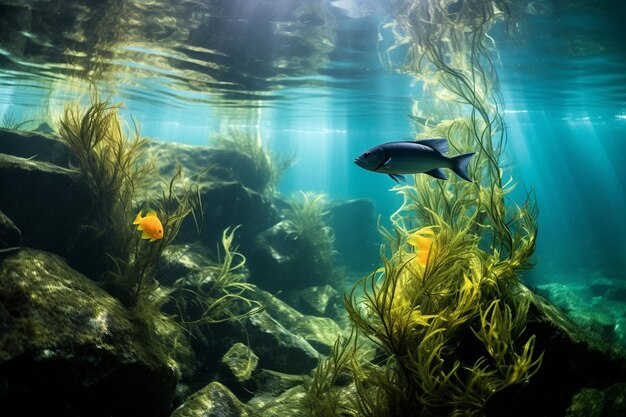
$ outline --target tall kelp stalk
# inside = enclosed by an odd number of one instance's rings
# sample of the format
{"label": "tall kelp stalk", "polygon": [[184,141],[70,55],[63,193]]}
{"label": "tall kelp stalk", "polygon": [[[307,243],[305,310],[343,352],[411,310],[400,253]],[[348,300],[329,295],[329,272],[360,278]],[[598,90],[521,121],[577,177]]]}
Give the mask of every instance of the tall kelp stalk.
{"label": "tall kelp stalk", "polygon": [[513,2],[484,0],[455,1],[393,0],[398,43],[408,47],[407,60],[402,69],[423,82],[425,96],[436,97],[430,108],[416,109],[415,120],[440,120],[436,125],[427,122],[422,136],[447,138],[454,153],[477,152],[470,164],[471,183],[455,177],[443,181],[416,174],[414,185],[399,185],[394,189],[404,197],[403,205],[392,215],[392,231],[380,228],[388,243],[381,253],[383,267],[361,280],[345,299],[346,308],[354,324],[384,352],[382,361],[364,371],[356,362],[354,375],[361,414],[367,416],[481,416],[489,399],[507,386],[526,381],[539,369],[543,355],[535,353],[535,337],[524,333],[529,302],[515,291],[520,272],[531,265],[537,231],[537,208],[531,192],[520,206],[505,200],[514,183],[506,179],[501,164],[506,138],[496,70],[492,56],[493,41],[487,33],[498,18],[507,19],[510,28],[514,14]]}
{"label": "tall kelp stalk", "polygon": [[197,194],[188,189],[176,190],[182,176],[181,167],[169,181],[165,181],[161,195],[152,195],[151,208],[157,212],[164,229],[163,238],[152,242],[142,240],[133,221],[139,209],[139,190],[144,188],[147,183],[159,178],[154,162],[145,158],[146,139],[141,138],[138,126],[134,123],[131,130],[126,127],[118,112],[121,105],[103,101],[94,92],[89,106],[83,110],[77,102],[67,105],[59,124],[59,133],[62,140],[76,157],[78,164],[76,168],[82,172],[93,196],[92,223],[85,226],[94,231],[94,238],[102,240],[104,253],[110,261],[109,270],[104,274],[105,284],[111,293],[126,305],[140,310],[151,309],[157,312],[163,297],[157,295],[158,282],[153,279],[155,267],[163,251],[174,239],[185,216],[190,213]]}

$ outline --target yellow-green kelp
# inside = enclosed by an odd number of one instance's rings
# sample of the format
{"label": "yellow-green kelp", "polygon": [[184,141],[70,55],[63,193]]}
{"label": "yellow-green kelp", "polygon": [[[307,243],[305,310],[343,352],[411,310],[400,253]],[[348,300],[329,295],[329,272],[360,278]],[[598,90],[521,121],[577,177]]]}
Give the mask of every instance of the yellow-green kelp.
{"label": "yellow-green kelp", "polygon": [[[102,100],[94,91],[90,98],[90,104],[84,109],[76,102],[68,104],[59,123],[59,136],[79,162],[76,168],[82,173],[91,191],[93,202],[92,206],[91,223],[85,226],[94,231],[94,238],[102,238],[105,254],[110,260],[110,267],[104,276],[108,290],[127,306],[137,307],[142,302],[155,303],[158,285],[154,278],[155,267],[163,251],[175,238],[183,220],[197,202],[197,194],[190,189],[178,190],[177,186],[181,179],[182,171],[181,166],[169,181],[162,180],[161,192],[147,194],[139,192],[151,181],[158,182],[159,178],[154,161],[149,160],[145,154],[147,139],[141,138],[138,125],[134,123],[130,130],[118,114],[121,105]],[[140,205],[147,197],[150,201],[150,206],[157,212],[163,226],[163,238],[154,242],[142,241],[133,222]]]}
{"label": "yellow-green kelp", "polygon": [[[415,120],[426,120],[415,137],[446,137],[454,153],[477,152],[468,169],[474,182],[461,181],[456,176],[444,181],[416,174],[412,185],[398,185],[393,189],[403,197],[403,204],[391,217],[391,228],[379,227],[386,241],[381,250],[382,267],[360,280],[344,299],[347,311],[358,332],[373,342],[378,352],[374,360],[366,360],[358,345],[339,345],[323,366],[350,369],[356,394],[353,402],[340,402],[342,415],[373,416],[482,416],[489,399],[508,386],[529,380],[539,369],[544,355],[535,349],[535,336],[524,333],[529,300],[515,290],[521,272],[531,266],[537,234],[537,207],[532,191],[519,206],[506,198],[515,184],[510,174],[501,167],[506,138],[496,70],[492,56],[496,44],[487,32],[500,19],[515,29],[516,10],[512,2],[483,0],[457,1],[393,0],[395,45],[408,47],[406,60],[399,69],[414,76],[424,88],[425,102],[415,102],[412,115]],[[328,403],[308,401],[317,416]],[[328,393],[340,386],[324,390],[324,398],[336,398]],[[334,375],[339,371],[322,368],[323,374]]]}

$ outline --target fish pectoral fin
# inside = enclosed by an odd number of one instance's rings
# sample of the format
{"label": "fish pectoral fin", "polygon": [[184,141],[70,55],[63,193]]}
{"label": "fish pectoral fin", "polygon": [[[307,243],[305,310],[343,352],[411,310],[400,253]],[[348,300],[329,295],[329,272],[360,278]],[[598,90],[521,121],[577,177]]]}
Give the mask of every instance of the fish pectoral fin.
{"label": "fish pectoral fin", "polygon": [[424,173],[438,179],[446,180],[448,179],[446,175],[443,171],[443,170],[439,168],[436,168],[429,171],[427,171]]}
{"label": "fish pectoral fin", "polygon": [[400,181],[405,182],[406,182],[406,178],[402,175],[398,174],[388,174],[395,182],[399,184]]}
{"label": "fish pectoral fin", "polygon": [[150,239],[151,237],[144,229],[142,232],[141,239]]}

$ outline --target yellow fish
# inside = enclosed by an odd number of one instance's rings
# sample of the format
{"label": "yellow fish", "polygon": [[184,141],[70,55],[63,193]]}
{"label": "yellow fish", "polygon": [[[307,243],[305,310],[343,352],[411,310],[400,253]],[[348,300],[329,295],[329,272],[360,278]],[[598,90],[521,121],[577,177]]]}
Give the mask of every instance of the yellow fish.
{"label": "yellow fish", "polygon": [[423,228],[416,232],[407,242],[411,245],[416,249],[416,257],[418,264],[425,267],[431,254],[431,250],[435,239],[435,235],[430,228]]}
{"label": "yellow fish", "polygon": [[149,211],[146,216],[142,217],[142,210],[140,210],[135,219],[133,223],[134,225],[138,225],[136,229],[142,231],[141,239],[150,239],[150,242],[164,238],[163,237],[163,227],[155,211]]}

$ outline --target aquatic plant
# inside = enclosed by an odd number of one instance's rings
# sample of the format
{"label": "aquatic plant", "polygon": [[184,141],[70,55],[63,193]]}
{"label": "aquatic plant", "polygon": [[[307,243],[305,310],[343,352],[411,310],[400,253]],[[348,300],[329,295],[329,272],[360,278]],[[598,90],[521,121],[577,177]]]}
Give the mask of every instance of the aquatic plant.
{"label": "aquatic plant", "polygon": [[270,194],[274,193],[278,182],[286,170],[295,163],[294,157],[279,157],[271,153],[263,144],[259,135],[250,131],[230,130],[226,133],[214,134],[212,137],[212,143],[216,148],[221,149],[234,150],[248,157],[252,161],[255,179],[260,185],[257,191]]}
{"label": "aquatic plant", "polygon": [[[417,254],[406,248],[406,241],[411,234],[399,232],[394,242],[400,241],[399,247],[389,257],[382,255],[384,267],[362,279],[344,301],[352,322],[388,356],[384,367],[354,382],[361,387],[360,408],[363,415],[471,415],[479,413],[492,395],[512,384],[527,380],[538,370],[542,357],[534,354],[534,336],[521,340],[529,301],[516,299],[511,293],[504,290],[516,279],[509,266],[503,268],[490,254],[479,247],[480,237],[471,232],[471,227],[455,230],[436,215],[435,240],[425,266],[420,262]],[[372,386],[384,393],[377,401],[371,402]]]}
{"label": "aquatic plant", "polygon": [[92,194],[92,204],[91,223],[84,226],[94,232],[93,237],[103,242],[104,251],[110,261],[108,270],[103,277],[110,292],[128,306],[135,307],[145,302],[155,306],[163,301],[153,299],[159,284],[153,278],[155,267],[165,247],[171,243],[177,234],[183,219],[190,213],[198,196],[190,189],[177,190],[177,184],[181,182],[182,172],[181,166],[169,181],[160,180],[165,184],[161,195],[153,196],[151,203],[156,210],[164,228],[164,238],[154,242],[142,241],[133,224],[139,202],[138,192],[148,181],[159,178],[153,161],[145,159],[147,140],[141,138],[138,125],[134,122],[129,132],[118,112],[121,105],[101,100],[94,91],[90,98],[90,105],[83,111],[76,101],[66,106],[63,116],[59,122],[59,136],[79,163],[75,168],[82,173]]}
{"label": "aquatic plant", "polygon": [[178,322],[187,327],[233,320],[238,320],[257,313],[263,310],[264,305],[260,302],[251,298],[250,294],[254,291],[254,286],[246,282],[245,266],[246,258],[233,247],[233,241],[237,227],[225,229],[222,234],[220,255],[216,263],[203,269],[200,274],[191,274],[180,279],[176,282],[171,295],[178,309]]}
{"label": "aquatic plant", "polygon": [[[355,366],[353,376],[357,389],[359,414],[366,416],[464,416],[481,415],[489,399],[508,386],[528,380],[540,367],[544,355],[535,353],[535,337],[524,333],[529,301],[515,289],[521,271],[531,266],[537,232],[537,210],[534,195],[530,191],[520,206],[506,199],[514,184],[511,176],[505,177],[501,162],[506,139],[496,73],[491,54],[493,43],[487,32],[497,18],[506,16],[510,23],[515,15],[511,2],[478,0],[461,2],[451,1],[393,0],[398,44],[408,46],[407,60],[401,68],[423,82],[425,95],[437,98],[429,108],[414,106],[414,119],[422,121],[423,137],[447,137],[451,148],[458,153],[477,152],[470,165],[470,176],[476,181],[466,182],[454,177],[445,182],[421,175],[414,176],[414,185],[399,185],[394,188],[403,198],[403,204],[391,217],[392,229],[380,228],[386,242],[381,251],[383,266],[358,282],[344,300],[349,316],[359,331],[376,344],[382,353],[380,360],[364,370]],[[433,241],[428,245],[416,245],[416,236]]]}
{"label": "aquatic plant", "polygon": [[304,382],[305,394],[302,406],[302,412],[312,417],[343,416],[358,416],[358,409],[355,399],[345,395],[345,391],[339,386],[341,382],[351,381],[353,371],[356,367],[352,364],[358,351],[357,338],[353,331],[347,339],[338,337],[333,346],[329,355],[318,363],[317,367],[313,372],[311,377]]}
{"label": "aquatic plant", "polygon": [[7,112],[4,113],[0,122],[0,127],[5,129],[18,130],[24,127],[29,125],[34,122],[34,119],[23,119],[22,121],[18,121],[14,113]]}
{"label": "aquatic plant", "polygon": [[290,209],[285,212],[285,216],[288,234],[293,237],[300,251],[307,254],[306,258],[310,265],[307,269],[319,275],[326,275],[326,279],[331,281],[336,273],[334,266],[334,259],[335,253],[333,247],[334,236],[332,228],[327,224],[326,219],[329,213],[327,209],[326,195],[301,191],[289,200]]}

